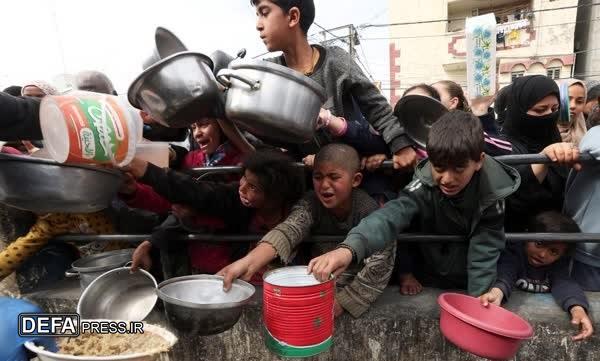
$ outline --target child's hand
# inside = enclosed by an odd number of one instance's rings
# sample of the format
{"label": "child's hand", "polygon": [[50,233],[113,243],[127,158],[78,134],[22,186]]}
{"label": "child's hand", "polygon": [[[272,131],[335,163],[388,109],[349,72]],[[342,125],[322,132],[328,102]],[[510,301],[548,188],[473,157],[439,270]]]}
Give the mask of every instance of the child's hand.
{"label": "child's hand", "polygon": [[118,192],[123,195],[130,196],[137,192],[137,183],[135,179],[131,173],[125,171],[124,176],[124,180]]}
{"label": "child's hand", "polygon": [[227,266],[218,272],[217,271],[217,275],[223,276],[223,290],[227,292],[231,289],[232,284],[235,279],[241,279],[245,281],[249,281],[252,277],[255,271],[251,271],[250,262],[248,257],[244,257]]}
{"label": "child's hand", "polygon": [[570,309],[571,319],[571,323],[579,328],[580,333],[572,337],[572,341],[578,341],[583,340],[589,337],[593,334],[593,327],[592,322],[588,316],[584,308],[580,306],[574,306]]}
{"label": "child's hand", "polygon": [[152,264],[152,260],[150,254],[152,248],[152,244],[147,240],[139,245],[135,250],[132,256],[132,260],[131,271],[134,272],[141,268],[147,271],[151,268]]}
{"label": "child's hand", "polygon": [[353,256],[351,251],[347,248],[338,248],[334,250],[324,254],[311,260],[308,266],[308,273],[312,273],[316,279],[322,282],[328,281],[332,275],[336,277],[344,271],[349,266],[352,261]]}
{"label": "child's hand", "polygon": [[336,318],[342,315],[345,311],[342,306],[341,306],[337,300],[336,298],[334,301],[334,317],[336,317]]}
{"label": "child's hand", "polygon": [[494,287],[489,292],[484,294],[479,297],[481,303],[484,307],[488,307],[490,303],[495,305],[500,306],[504,295],[501,289]]}
{"label": "child's hand", "polygon": [[311,155],[309,155],[303,158],[303,161],[304,165],[310,168],[312,168],[314,164],[315,155],[313,154]]}
{"label": "child's hand", "polygon": [[371,156],[363,158],[361,164],[361,168],[369,171],[373,171],[379,168],[385,160],[387,155],[383,154],[376,154]]}
{"label": "child's hand", "polygon": [[487,96],[471,99],[470,104],[473,115],[479,117],[487,114],[489,108],[496,98],[496,94],[491,96]]}
{"label": "child's hand", "polygon": [[417,160],[417,155],[415,151],[412,147],[406,147],[401,149],[394,154],[393,159],[393,163],[394,169],[407,169],[411,170],[416,166]]}
{"label": "child's hand", "polygon": [[128,172],[134,177],[137,179],[142,178],[146,172],[148,166],[148,162],[137,158],[134,158],[130,163],[130,164],[126,166],[121,168],[122,171]]}

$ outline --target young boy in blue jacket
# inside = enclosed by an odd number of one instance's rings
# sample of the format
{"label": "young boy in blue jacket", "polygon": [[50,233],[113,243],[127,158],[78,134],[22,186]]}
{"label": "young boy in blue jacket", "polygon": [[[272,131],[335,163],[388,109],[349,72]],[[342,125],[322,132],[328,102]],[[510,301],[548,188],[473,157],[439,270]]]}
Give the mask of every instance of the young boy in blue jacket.
{"label": "young boy in blue jacket", "polygon": [[[562,309],[570,314],[572,323],[580,328],[580,332],[573,337],[574,341],[586,339],[592,335],[593,331],[592,323],[587,313],[589,309],[589,303],[582,289],[569,275],[569,269],[571,258],[568,256],[572,247],[566,242],[557,241],[553,242],[543,242],[532,241],[528,242],[509,242],[498,263],[498,274],[493,286],[490,291],[480,296],[481,303],[486,306],[490,303],[498,305],[509,298],[513,287],[532,293],[551,293],[558,304]],[[547,211],[539,214],[531,220],[528,231],[538,233],[580,233],[579,227],[572,219],[555,211]]]}
{"label": "young boy in blue jacket", "polygon": [[424,243],[419,245],[424,261],[426,276],[437,284],[447,284],[451,287],[466,286],[469,294],[478,296],[488,291],[496,277],[496,265],[501,252],[505,246],[504,223],[504,200],[518,188],[520,181],[518,173],[513,169],[483,154],[484,136],[480,121],[471,114],[461,111],[453,111],[442,116],[431,128],[427,144],[428,159],[418,165],[413,180],[400,194],[398,198],[387,203],[383,207],[362,220],[360,224],[351,230],[343,243],[334,250],[310,261],[309,270],[319,279],[324,280],[332,274],[337,275],[344,271],[352,262],[359,262],[373,253],[384,248],[389,242],[396,242],[397,235],[411,226],[418,228],[423,233],[465,235],[465,243]]}

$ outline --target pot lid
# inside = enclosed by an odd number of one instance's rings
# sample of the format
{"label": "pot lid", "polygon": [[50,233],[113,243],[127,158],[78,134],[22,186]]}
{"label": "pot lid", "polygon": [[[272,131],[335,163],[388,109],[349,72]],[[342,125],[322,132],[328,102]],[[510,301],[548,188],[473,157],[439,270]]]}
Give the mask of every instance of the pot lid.
{"label": "pot lid", "polygon": [[75,261],[72,265],[73,269],[81,273],[97,272],[121,267],[130,261],[131,261],[134,249],[125,249],[113,251],[105,252],[85,257]]}
{"label": "pot lid", "polygon": [[398,119],[404,126],[407,135],[416,143],[421,147],[425,148],[429,132],[431,125],[449,110],[440,102],[433,98],[427,96],[417,95],[407,95],[400,99],[397,103],[394,109],[394,113]]}
{"label": "pot lid", "polygon": [[146,77],[153,73],[162,69],[165,65],[183,57],[197,57],[207,65],[208,65],[212,72],[214,64],[210,57],[201,53],[189,51],[185,51],[174,54],[167,57],[145,69],[145,70],[136,77],[129,87],[127,97],[130,104],[139,109],[141,108],[137,101],[137,96],[138,90],[143,83]]}
{"label": "pot lid", "polygon": [[320,97],[322,102],[325,102],[326,98],[325,89],[318,83],[310,78],[299,72],[285,66],[270,61],[258,60],[244,60],[241,59],[232,61],[228,67],[235,70],[240,69],[252,69],[266,72],[278,75],[297,82],[304,85],[312,90]]}

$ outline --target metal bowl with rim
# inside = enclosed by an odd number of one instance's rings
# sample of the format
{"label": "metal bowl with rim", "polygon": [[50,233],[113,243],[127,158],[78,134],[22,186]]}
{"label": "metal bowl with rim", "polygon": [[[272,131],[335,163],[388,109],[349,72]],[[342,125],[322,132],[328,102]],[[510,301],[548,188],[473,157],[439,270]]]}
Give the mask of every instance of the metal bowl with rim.
{"label": "metal bowl with rim", "polygon": [[227,330],[234,326],[240,318],[243,308],[251,299],[255,292],[254,286],[238,279],[233,282],[231,290],[227,292],[223,291],[223,277],[214,275],[192,275],[169,279],[159,284],[157,291],[158,296],[163,302],[165,306],[165,311],[169,324],[174,328],[183,333],[195,335],[206,335],[217,334]]}
{"label": "metal bowl with rim", "polygon": [[72,263],[71,268],[65,272],[65,277],[79,277],[82,290],[98,277],[108,271],[125,266],[129,262],[131,261],[134,249],[122,249],[120,250],[109,251],[91,255],[81,258]]}
{"label": "metal bowl with rim", "polygon": [[223,93],[219,88],[212,70],[213,66],[212,60],[204,54],[188,51],[174,54],[156,63],[145,70],[133,81],[128,90],[128,100],[132,105],[149,113],[154,120],[168,127],[186,127],[204,117],[214,117],[222,113],[223,101]]}
{"label": "metal bowl with rim", "polygon": [[398,119],[404,126],[406,133],[415,143],[424,148],[426,147],[429,131],[432,125],[443,115],[448,112],[447,108],[440,102],[433,98],[426,96],[413,94],[402,97],[397,103],[394,109],[394,113]]}
{"label": "metal bowl with rim", "polygon": [[117,171],[95,166],[63,164],[51,160],[15,155],[0,154],[0,202],[12,207],[39,213],[51,213],[55,212],[74,213],[90,213],[99,211],[108,207],[117,193],[122,181],[122,174]]}
{"label": "metal bowl with rim", "polygon": [[157,282],[151,274],[144,270],[134,272],[128,267],[121,267],[107,272],[98,277],[85,289],[78,302],[77,311],[83,319],[107,319],[133,321],[141,321],[147,317],[153,309],[157,300],[156,290]]}

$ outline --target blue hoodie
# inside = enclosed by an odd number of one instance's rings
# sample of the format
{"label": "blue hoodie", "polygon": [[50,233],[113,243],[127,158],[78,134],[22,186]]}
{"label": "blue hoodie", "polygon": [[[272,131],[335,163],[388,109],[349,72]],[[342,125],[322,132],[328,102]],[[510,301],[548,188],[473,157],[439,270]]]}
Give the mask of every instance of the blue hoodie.
{"label": "blue hoodie", "polygon": [[[564,213],[574,219],[579,226],[582,232],[589,233],[600,233],[600,162],[585,164],[580,172],[572,171],[567,181],[565,196]],[[596,267],[600,267],[600,243],[578,243],[574,258],[578,261]],[[600,161],[600,126],[596,126],[588,131],[579,144],[581,154],[588,153]]]}

